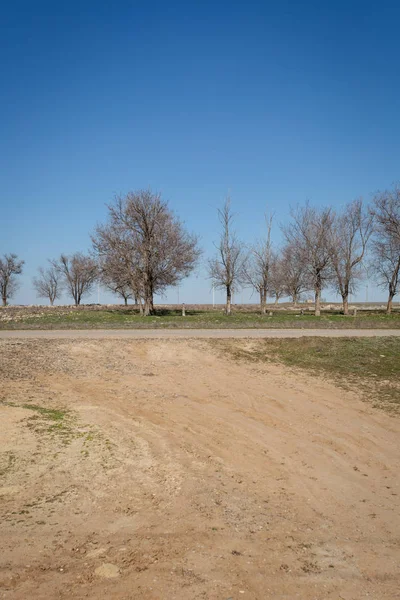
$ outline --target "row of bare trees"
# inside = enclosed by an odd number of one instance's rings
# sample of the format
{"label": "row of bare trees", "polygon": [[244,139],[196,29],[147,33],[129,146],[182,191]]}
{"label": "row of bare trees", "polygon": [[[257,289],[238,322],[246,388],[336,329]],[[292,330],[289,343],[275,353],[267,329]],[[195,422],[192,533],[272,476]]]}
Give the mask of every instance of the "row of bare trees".
{"label": "row of bare trees", "polygon": [[[76,305],[79,305],[84,295],[90,292],[99,272],[97,262],[93,257],[77,253],[69,257],[62,254],[59,259],[49,261],[49,268],[39,268],[37,277],[33,277],[33,285],[37,293],[38,297],[47,298],[52,306],[55,300],[61,296],[62,291],[67,290],[73,298]],[[3,306],[6,306],[20,286],[16,276],[22,273],[24,261],[19,259],[16,254],[5,254],[0,260],[0,290]]]}
{"label": "row of bare trees", "polygon": [[324,288],[331,288],[342,297],[344,315],[349,313],[349,296],[354,293],[365,272],[364,264],[367,260],[378,284],[388,290],[387,312],[391,313],[393,299],[399,291],[400,281],[400,187],[396,186],[392,189],[376,194],[371,206],[367,206],[359,199],[347,204],[339,212],[330,207],[321,208],[306,204],[291,210],[289,223],[281,227],[285,244],[280,248],[274,247],[271,236],[273,215],[265,216],[265,236],[248,248],[239,240],[234,228],[234,218],[229,197],[218,213],[221,229],[220,239],[216,246],[215,256],[209,261],[208,270],[214,286],[226,292],[226,314],[230,314],[232,292],[243,287],[250,287],[260,296],[260,311],[265,314],[267,297],[272,296],[277,300],[283,296],[289,296],[296,305],[304,292],[313,292],[315,302],[315,315],[319,317],[321,310],[321,295]]}
{"label": "row of bare trees", "polygon": [[[226,294],[226,314],[231,314],[232,294],[242,287],[249,287],[259,295],[261,312],[266,313],[267,297],[290,297],[296,306],[304,294],[312,292],[315,300],[315,314],[320,316],[322,291],[331,288],[342,297],[344,314],[348,314],[349,295],[355,292],[368,264],[378,284],[388,291],[387,313],[391,312],[393,299],[399,291],[400,281],[400,186],[395,186],[390,190],[376,194],[370,207],[358,199],[335,211],[332,207],[316,207],[308,203],[291,210],[289,222],[281,228],[284,242],[280,248],[273,243],[273,215],[265,215],[265,236],[248,248],[241,242],[234,228],[234,216],[229,198],[218,212],[221,230],[214,257],[208,261],[208,274],[215,288],[223,289]],[[197,236],[190,234],[160,195],[147,190],[139,190],[117,198],[108,208],[108,222],[96,227],[92,236],[92,250],[90,254],[77,253],[50,261],[46,269],[41,268],[33,283],[39,297],[47,297],[52,305],[65,289],[78,306],[84,296],[92,291],[94,283],[98,282],[123,298],[126,304],[130,297],[139,305],[141,314],[150,316],[154,311],[154,294],[163,294],[168,287],[177,285],[195,269],[201,255]],[[17,276],[22,272],[23,262],[13,253],[0,258],[0,289],[3,305],[7,303],[17,288]]]}

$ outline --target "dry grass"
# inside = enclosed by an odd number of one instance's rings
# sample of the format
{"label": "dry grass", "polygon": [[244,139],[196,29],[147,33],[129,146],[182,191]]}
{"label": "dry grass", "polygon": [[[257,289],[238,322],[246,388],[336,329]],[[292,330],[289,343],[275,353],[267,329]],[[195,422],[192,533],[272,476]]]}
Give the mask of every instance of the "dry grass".
{"label": "dry grass", "polygon": [[393,412],[400,413],[400,339],[395,337],[371,338],[326,338],[310,337],[297,339],[267,339],[245,344],[238,341],[218,340],[210,342],[235,359],[254,362],[273,361],[282,363],[290,367],[301,368],[314,375],[325,375],[344,388],[360,390],[365,398],[373,402],[374,406]]}

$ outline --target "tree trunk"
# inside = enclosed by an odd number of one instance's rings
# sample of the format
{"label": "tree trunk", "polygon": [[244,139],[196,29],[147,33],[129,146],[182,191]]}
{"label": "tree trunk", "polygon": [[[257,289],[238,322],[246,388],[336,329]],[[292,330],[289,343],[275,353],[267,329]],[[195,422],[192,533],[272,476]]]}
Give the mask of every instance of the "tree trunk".
{"label": "tree trunk", "polygon": [[126,297],[124,297],[124,303],[126,307],[128,304],[128,298]]}
{"label": "tree trunk", "polygon": [[145,298],[144,307],[144,316],[150,316],[151,312],[151,305],[150,298],[148,297]]}
{"label": "tree trunk", "polygon": [[50,299],[50,305],[53,306],[54,305],[54,301],[51,297]]}
{"label": "tree trunk", "polygon": [[392,310],[393,300],[394,295],[391,291],[389,294],[387,305],[386,314],[391,314]]}
{"label": "tree trunk", "polygon": [[343,296],[342,294],[343,307],[343,311],[344,315],[348,315],[349,313],[348,296],[349,295],[345,294]]}
{"label": "tree trunk", "polygon": [[296,307],[298,303],[298,299],[297,294],[293,294],[292,299],[294,308],[295,307]]}
{"label": "tree trunk", "polygon": [[136,298],[136,303],[140,304],[139,305],[139,312],[142,317],[144,314],[143,306],[142,301],[143,300],[139,297],[140,298]]}
{"label": "tree trunk", "polygon": [[226,298],[226,315],[229,316],[231,315],[231,288],[228,284],[228,286],[226,286],[227,297]]}
{"label": "tree trunk", "polygon": [[146,295],[144,301],[144,316],[150,316],[150,315],[154,314],[154,310],[153,297],[152,291],[148,289],[147,291],[146,289]]}
{"label": "tree trunk", "polygon": [[278,294],[277,296],[276,294],[274,305],[277,306],[279,298]]}
{"label": "tree trunk", "polygon": [[5,296],[3,296],[2,299],[3,306],[7,306],[7,297]]}
{"label": "tree trunk", "polygon": [[315,316],[319,317],[321,313],[321,308],[320,304],[321,300],[321,291],[318,287],[315,291]]}
{"label": "tree trunk", "polygon": [[76,308],[80,303],[80,295],[78,291],[77,290],[73,290],[72,293],[74,301]]}
{"label": "tree trunk", "polygon": [[267,296],[266,291],[265,289],[261,289],[260,292],[260,306],[261,314],[266,314],[266,298]]}

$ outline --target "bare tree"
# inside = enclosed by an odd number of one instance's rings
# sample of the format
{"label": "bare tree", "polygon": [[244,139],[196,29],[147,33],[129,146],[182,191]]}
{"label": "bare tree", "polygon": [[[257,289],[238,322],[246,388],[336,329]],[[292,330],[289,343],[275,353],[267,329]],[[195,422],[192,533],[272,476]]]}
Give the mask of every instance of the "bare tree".
{"label": "bare tree", "polygon": [[364,209],[362,199],[358,199],[346,205],[342,213],[335,215],[331,232],[331,256],[334,273],[334,285],[337,292],[341,295],[343,304],[343,313],[348,316],[348,302],[349,294],[355,292],[357,285],[357,280],[361,279],[362,275],[360,267],[365,254],[367,245],[373,229],[373,221],[372,214]]}
{"label": "bare tree", "polygon": [[[140,251],[136,236],[110,213],[109,223],[97,227],[92,237],[93,247],[98,259],[100,279],[104,285],[116,293],[120,293],[123,289],[135,298],[135,304],[139,303],[140,313],[144,312],[142,300],[144,296],[142,273],[140,267]],[[126,303],[129,296],[126,296]]]}
{"label": "bare tree", "polygon": [[400,281],[400,188],[397,184],[393,189],[379,193],[375,196],[372,210],[375,220],[375,238],[373,242],[373,256],[374,260],[372,266],[380,286],[388,289],[387,315],[392,312],[393,298],[399,293]]}
{"label": "bare tree", "polygon": [[99,257],[99,278],[104,287],[121,297],[126,305],[128,304],[128,299],[133,297],[132,283],[129,274],[129,270],[125,268],[120,258],[116,254],[115,252],[110,252],[103,257]]}
{"label": "bare tree", "polygon": [[281,263],[282,267],[282,275],[285,291],[285,295],[290,296],[295,307],[299,301],[303,293],[307,291],[306,268],[304,261],[304,255],[291,243],[287,243],[282,250],[282,259]]}
{"label": "bare tree", "polygon": [[277,305],[280,298],[284,296],[286,288],[285,285],[284,271],[283,258],[281,254],[274,254],[274,255],[271,261],[270,270],[270,287],[269,292],[271,297],[275,298],[275,305]]}
{"label": "bare tree", "polygon": [[128,284],[119,283],[115,282],[114,281],[114,285],[111,281],[109,284],[104,284],[109,290],[121,297],[124,301],[125,306],[129,305],[128,304],[128,299],[133,298],[133,294]]}
{"label": "bare tree", "polygon": [[264,239],[257,242],[251,247],[249,256],[244,266],[244,283],[250,286],[259,294],[260,300],[260,306],[261,314],[266,314],[266,307],[267,297],[269,290],[271,263],[273,259],[273,252],[271,238],[271,234],[273,215],[265,215],[266,229],[266,235]]}
{"label": "bare tree", "polygon": [[61,282],[61,275],[59,270],[55,268],[52,263],[49,268],[45,269],[41,267],[39,269],[39,276],[33,279],[33,287],[36,289],[38,297],[44,298],[48,298],[52,307],[56,299],[60,297],[62,287]]}
{"label": "bare tree", "polygon": [[109,290],[123,299],[125,305],[128,305],[128,300],[134,297],[134,293],[133,293],[128,280],[118,279],[113,275],[112,278],[107,276],[107,273],[103,271],[100,278],[102,284]]}
{"label": "bare tree", "polygon": [[113,205],[109,206],[109,222],[104,226],[97,227],[92,238],[94,248],[101,260],[111,260],[117,272],[117,279],[121,277],[128,282],[135,297],[144,302],[143,312],[146,316],[154,313],[153,299],[155,294],[164,292],[168,287],[177,285],[193,271],[201,254],[196,236],[188,233],[181,222],[169,208],[167,203],[161,199],[160,194],[155,194],[148,190],[127,193],[126,197],[117,197]]}
{"label": "bare tree", "polygon": [[73,298],[76,306],[80,305],[83,296],[91,292],[94,283],[98,277],[98,267],[96,261],[89,256],[78,252],[71,256],[61,255],[58,260],[52,260],[51,265],[61,276],[67,289]]}
{"label": "bare tree", "polygon": [[307,279],[309,283],[309,289],[313,289],[315,298],[315,315],[320,317],[321,291],[332,279],[330,243],[333,217],[331,208],[315,208],[308,203],[304,206],[291,211],[292,222],[283,229],[287,242],[294,246],[305,266]]}
{"label": "bare tree", "polygon": [[234,216],[231,210],[230,198],[227,198],[222,209],[218,209],[218,216],[222,227],[220,241],[216,245],[217,253],[215,257],[208,262],[209,277],[213,280],[213,284],[216,288],[223,289],[226,293],[226,304],[225,311],[227,315],[231,315],[231,308],[232,294],[240,288],[245,279],[245,267],[246,257],[243,243],[237,238],[236,232],[232,230],[233,220]]}
{"label": "bare tree", "polygon": [[17,254],[5,254],[0,260],[0,290],[3,306],[7,305],[9,299],[14,295],[18,288],[18,283],[15,276],[22,273],[22,268],[24,264],[24,260],[19,260]]}

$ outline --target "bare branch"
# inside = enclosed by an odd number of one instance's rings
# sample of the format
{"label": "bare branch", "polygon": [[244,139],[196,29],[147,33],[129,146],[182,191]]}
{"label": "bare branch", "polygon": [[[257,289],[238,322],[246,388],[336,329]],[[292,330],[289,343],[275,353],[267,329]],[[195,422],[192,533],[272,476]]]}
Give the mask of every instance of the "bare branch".
{"label": "bare branch", "polygon": [[274,256],[271,240],[271,235],[273,215],[265,215],[266,233],[264,239],[258,241],[251,247],[249,256],[244,266],[244,282],[258,293],[260,297],[260,305],[261,313],[265,315],[267,296],[269,292],[271,266]]}
{"label": "bare branch", "polygon": [[91,257],[78,252],[71,256],[61,255],[59,259],[50,261],[51,266],[60,274],[66,287],[73,298],[76,306],[80,305],[83,296],[91,292],[94,283],[98,277],[98,267],[96,261]]}
{"label": "bare branch", "polygon": [[245,279],[245,268],[246,256],[244,250],[244,244],[238,240],[236,233],[232,229],[234,215],[231,210],[230,198],[227,198],[222,209],[218,209],[218,215],[221,226],[221,234],[219,242],[216,246],[217,252],[215,257],[208,262],[208,267],[209,277],[212,279],[214,287],[226,290],[226,314],[231,315],[231,304],[232,292],[240,288]]}
{"label": "bare branch", "polygon": [[362,200],[358,199],[346,205],[342,213],[335,215],[331,231],[331,256],[334,273],[334,284],[336,291],[342,296],[344,314],[348,314],[348,298],[350,293],[354,293],[356,289],[358,280],[363,276],[360,267],[366,251],[367,245],[373,230],[373,217],[371,213],[365,210]]}
{"label": "bare branch", "polygon": [[292,301],[295,306],[300,301],[302,294],[308,290],[309,286],[309,281],[307,281],[307,267],[304,254],[299,248],[292,243],[288,242],[283,248],[281,261],[282,277],[285,290],[285,294],[292,298]]}
{"label": "bare branch", "polygon": [[54,264],[50,264],[50,267],[46,269],[39,268],[39,276],[33,279],[33,286],[37,293],[38,297],[44,298],[48,298],[52,307],[55,300],[60,297],[61,291],[62,289],[61,274],[59,269],[55,268]]}
{"label": "bare branch", "polygon": [[388,294],[387,313],[391,314],[393,298],[399,293],[400,283],[400,188],[397,184],[393,189],[376,194],[372,211],[375,221],[375,225],[373,245],[373,261],[371,265],[379,286],[388,289]]}
{"label": "bare branch", "polygon": [[320,317],[321,290],[332,280],[332,268],[330,247],[331,232],[333,221],[332,208],[324,208],[320,209],[313,207],[307,202],[305,206],[291,211],[292,222],[283,230],[288,243],[294,247],[304,263],[310,288],[314,290],[315,298],[315,315]]}
{"label": "bare branch", "polygon": [[275,253],[272,258],[270,268],[270,282],[269,295],[275,298],[275,306],[281,297],[285,295],[286,291],[285,273],[284,264],[284,258],[282,254]]}

